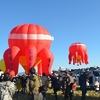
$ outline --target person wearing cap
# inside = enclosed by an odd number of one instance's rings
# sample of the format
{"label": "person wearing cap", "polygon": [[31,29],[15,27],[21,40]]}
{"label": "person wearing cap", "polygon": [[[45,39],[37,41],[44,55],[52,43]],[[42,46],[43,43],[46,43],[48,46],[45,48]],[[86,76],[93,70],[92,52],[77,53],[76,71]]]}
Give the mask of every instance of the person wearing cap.
{"label": "person wearing cap", "polygon": [[36,75],[36,70],[33,68],[32,67],[29,71],[29,78],[27,78],[26,83],[26,93],[31,94],[30,100],[42,100],[43,98],[42,94],[39,92],[40,83],[41,83],[39,80],[37,73]]}

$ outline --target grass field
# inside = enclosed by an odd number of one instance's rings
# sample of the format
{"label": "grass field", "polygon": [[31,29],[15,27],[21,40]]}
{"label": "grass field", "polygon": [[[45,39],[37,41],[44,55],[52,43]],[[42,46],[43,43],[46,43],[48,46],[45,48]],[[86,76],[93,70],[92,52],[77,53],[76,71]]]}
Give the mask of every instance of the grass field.
{"label": "grass field", "polygon": [[[88,92],[88,96],[86,96],[86,100],[100,100],[100,93],[96,94],[95,94],[94,90],[88,90],[87,94]],[[29,100],[29,96],[26,94],[20,93],[16,93],[14,96],[14,100]],[[54,96],[53,91],[52,89],[48,89],[47,94],[47,100],[55,100]],[[81,92],[78,88],[75,92],[75,100],[81,100]],[[64,100],[64,96],[63,96],[61,91],[59,91],[57,92],[58,96],[58,100]]]}

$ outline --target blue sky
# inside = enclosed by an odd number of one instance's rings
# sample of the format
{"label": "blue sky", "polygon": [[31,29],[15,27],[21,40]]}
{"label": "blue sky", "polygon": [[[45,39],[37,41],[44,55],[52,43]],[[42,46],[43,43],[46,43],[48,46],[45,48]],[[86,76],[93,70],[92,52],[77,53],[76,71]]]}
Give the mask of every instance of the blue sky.
{"label": "blue sky", "polygon": [[[4,52],[8,47],[8,37],[11,30],[11,29],[20,24],[29,23],[37,24],[42,26],[46,28],[54,38],[55,39],[52,43],[51,48],[51,50],[54,55],[54,62],[52,68],[53,69],[57,69],[61,66],[65,68],[77,68],[94,66],[95,65],[100,66],[100,0],[3,0],[1,1],[0,2],[0,32],[1,36],[0,41],[0,59],[3,58],[3,54]],[[68,62],[68,52],[69,46],[75,42],[81,42],[85,44],[87,46],[89,59],[89,64],[87,65],[84,64],[80,66],[72,65],[73,64],[69,65]],[[23,71],[24,70],[20,67],[19,71]]]}

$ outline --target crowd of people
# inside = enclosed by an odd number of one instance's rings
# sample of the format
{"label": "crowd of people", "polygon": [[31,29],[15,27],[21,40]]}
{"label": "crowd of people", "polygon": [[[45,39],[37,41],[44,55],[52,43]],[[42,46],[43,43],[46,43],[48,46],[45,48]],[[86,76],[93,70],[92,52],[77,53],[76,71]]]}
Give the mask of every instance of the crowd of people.
{"label": "crowd of people", "polygon": [[[12,77],[12,75],[8,72],[3,73],[0,69],[0,100],[13,100],[13,96],[15,93],[19,93],[20,95],[20,92],[25,93],[29,95],[30,95],[30,100],[47,100],[46,95],[46,93],[48,89],[49,88],[52,88],[54,92],[55,98],[55,100],[58,100],[57,91],[62,91],[62,93],[64,96],[64,100],[69,100],[67,99],[74,100],[75,98],[74,94],[77,87],[77,80],[76,76],[69,71],[67,71],[63,74],[61,75],[56,71],[53,72],[52,75],[48,76],[45,75],[45,73],[42,73],[42,76],[39,76],[34,68],[31,68],[29,71],[29,75],[24,75],[26,74],[15,76],[17,77]],[[80,100],[85,100],[85,99],[87,92],[87,87],[89,87],[89,74],[82,72],[81,74],[80,72],[79,82],[80,88],[82,92],[82,99]],[[100,85],[98,81],[98,80],[97,76],[94,84],[95,86],[95,92],[98,93],[99,91],[99,87]],[[51,86],[49,87],[49,84],[51,84]]]}

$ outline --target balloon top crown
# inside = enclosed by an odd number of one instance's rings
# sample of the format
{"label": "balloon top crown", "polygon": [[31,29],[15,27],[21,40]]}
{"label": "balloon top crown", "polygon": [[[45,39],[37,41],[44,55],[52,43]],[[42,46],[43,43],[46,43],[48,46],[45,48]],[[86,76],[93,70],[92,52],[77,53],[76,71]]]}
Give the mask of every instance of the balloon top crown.
{"label": "balloon top crown", "polygon": [[54,40],[54,37],[50,35],[50,34],[45,28],[41,26],[36,24],[37,25],[33,24],[21,24],[17,26],[12,29],[11,31],[8,39],[16,39],[16,37],[19,37],[17,39],[22,39],[20,38],[27,39],[36,39],[45,40],[43,39],[48,40],[52,40],[50,41]]}
{"label": "balloon top crown", "polygon": [[80,42],[74,42],[76,43],[72,43],[71,46],[74,46],[76,45],[79,46],[77,45],[81,46],[85,46],[86,48],[86,45]]}

